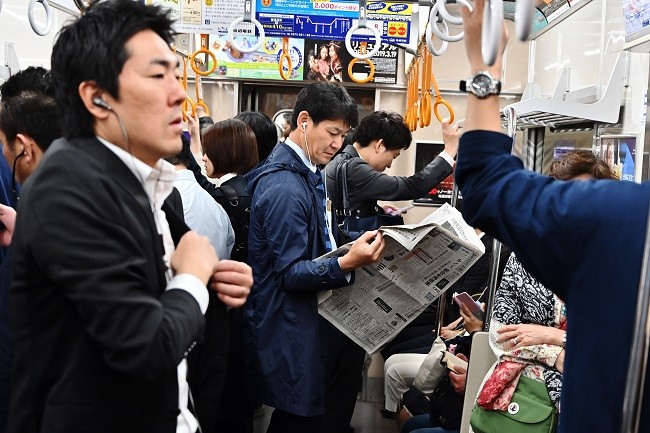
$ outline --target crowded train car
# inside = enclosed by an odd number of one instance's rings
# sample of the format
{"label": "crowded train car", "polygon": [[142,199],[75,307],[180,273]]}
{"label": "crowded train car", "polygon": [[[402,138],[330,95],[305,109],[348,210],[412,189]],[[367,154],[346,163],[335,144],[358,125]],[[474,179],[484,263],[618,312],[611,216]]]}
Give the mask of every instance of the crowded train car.
{"label": "crowded train car", "polygon": [[650,77],[650,1],[639,0],[0,0],[0,433],[538,433],[650,433],[650,385],[646,386],[650,335],[650,124],[647,118]]}

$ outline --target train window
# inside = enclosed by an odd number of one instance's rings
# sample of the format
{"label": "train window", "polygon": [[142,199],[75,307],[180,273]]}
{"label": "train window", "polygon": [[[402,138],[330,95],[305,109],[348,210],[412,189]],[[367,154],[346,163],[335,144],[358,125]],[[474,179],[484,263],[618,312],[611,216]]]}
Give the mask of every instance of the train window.
{"label": "train window", "polygon": [[581,130],[566,130],[558,131],[545,128],[544,132],[542,173],[547,173],[553,160],[565,153],[577,149],[594,150],[595,141],[593,129]]}

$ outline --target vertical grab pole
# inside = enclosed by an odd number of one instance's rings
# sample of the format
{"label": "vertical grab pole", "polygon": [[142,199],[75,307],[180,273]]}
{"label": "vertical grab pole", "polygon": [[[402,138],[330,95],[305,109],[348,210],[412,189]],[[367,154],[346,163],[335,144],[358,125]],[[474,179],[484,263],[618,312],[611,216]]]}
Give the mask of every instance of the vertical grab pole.
{"label": "vertical grab pole", "polygon": [[[488,288],[488,293],[485,312],[484,331],[489,331],[491,319],[491,313],[498,284],[498,273],[500,266],[502,247],[502,243],[496,239],[493,240],[492,254],[490,262],[490,266]],[[513,139],[513,148],[516,129],[516,115],[513,108],[509,107],[504,110],[507,120],[507,133]]]}
{"label": "vertical grab pole", "polygon": [[643,393],[645,385],[645,377],[650,343],[648,330],[650,326],[648,310],[650,306],[650,213],[649,215],[646,232],[643,264],[639,286],[635,325],[630,355],[624,399],[621,433],[637,433],[639,429],[639,421],[643,399]]}

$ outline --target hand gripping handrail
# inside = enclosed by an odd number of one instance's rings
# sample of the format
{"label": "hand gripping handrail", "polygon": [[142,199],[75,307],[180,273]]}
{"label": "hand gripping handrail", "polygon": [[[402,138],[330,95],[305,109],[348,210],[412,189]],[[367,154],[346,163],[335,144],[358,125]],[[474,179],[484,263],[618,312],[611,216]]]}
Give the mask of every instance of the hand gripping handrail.
{"label": "hand gripping handrail", "polygon": [[[251,12],[252,10],[252,0],[246,0],[244,6],[244,15],[234,20],[230,25],[228,29],[228,39],[231,45],[234,49],[243,53],[250,53],[256,51],[262,46],[265,36],[264,29],[260,22],[253,17]],[[238,45],[234,37],[234,28],[242,22],[253,23],[260,33],[256,44],[251,45],[251,47],[242,47]]]}
{"label": "hand gripping handrail", "polygon": [[[346,48],[350,55],[357,59],[364,60],[369,59],[375,56],[381,47],[381,36],[379,32],[376,28],[367,25],[366,10],[366,0],[359,0],[359,19],[357,24],[348,29],[345,38],[345,42]],[[368,30],[372,32],[375,38],[373,49],[365,54],[361,54],[354,50],[351,44],[351,38],[356,30]]]}

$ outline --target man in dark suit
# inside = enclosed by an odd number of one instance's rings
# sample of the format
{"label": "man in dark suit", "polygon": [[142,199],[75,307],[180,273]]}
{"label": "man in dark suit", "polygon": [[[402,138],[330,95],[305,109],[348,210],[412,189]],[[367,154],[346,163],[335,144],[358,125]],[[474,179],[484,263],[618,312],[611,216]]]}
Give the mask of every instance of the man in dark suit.
{"label": "man in dark suit", "polygon": [[[204,333],[206,309],[216,304],[216,297],[231,307],[243,305],[252,284],[250,268],[237,262],[219,261],[207,239],[188,231],[163,202],[172,188],[174,168],[160,159],[180,152],[181,104],[186,97],[176,78],[178,61],[169,48],[172,20],[158,8],[126,0],[99,3],[62,31],[52,51],[52,73],[55,80],[57,103],[63,115],[63,138],[53,143],[37,169],[24,185],[14,239],[14,279],[11,290],[11,304],[15,334],[15,365],[8,431],[13,432],[195,432],[197,423],[187,407],[186,364],[184,358]],[[206,287],[207,283],[218,295],[211,299]]]}

